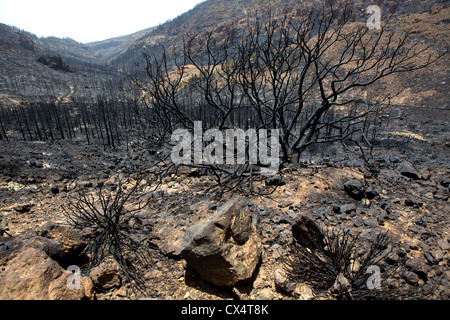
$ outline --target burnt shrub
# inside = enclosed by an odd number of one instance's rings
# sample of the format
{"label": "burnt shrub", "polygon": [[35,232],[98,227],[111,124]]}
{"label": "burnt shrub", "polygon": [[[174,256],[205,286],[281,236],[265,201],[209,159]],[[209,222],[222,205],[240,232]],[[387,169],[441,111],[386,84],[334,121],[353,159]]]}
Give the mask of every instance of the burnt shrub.
{"label": "burnt shrub", "polygon": [[[363,292],[373,288],[368,288],[369,279],[372,275],[371,270],[381,266],[383,278],[390,275],[395,268],[395,265],[389,266],[390,270],[386,270],[383,258],[391,252],[390,245],[390,239],[387,233],[380,232],[371,239],[364,239],[358,234],[351,233],[349,229],[339,228],[325,230],[309,218],[301,217],[292,227],[293,236],[296,240],[291,246],[291,253],[283,258],[283,266],[291,281],[306,282],[317,290],[327,290],[334,285],[338,276],[347,278],[350,288],[349,292],[337,292],[337,298],[355,298],[359,296],[364,296]],[[374,294],[378,290],[369,290]]]}

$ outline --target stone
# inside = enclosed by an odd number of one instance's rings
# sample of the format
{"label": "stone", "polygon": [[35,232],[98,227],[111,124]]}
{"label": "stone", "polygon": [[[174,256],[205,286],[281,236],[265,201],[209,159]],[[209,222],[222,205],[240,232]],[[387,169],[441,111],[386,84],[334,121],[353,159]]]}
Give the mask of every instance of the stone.
{"label": "stone", "polygon": [[405,176],[414,180],[416,180],[420,179],[420,177],[417,171],[412,164],[408,161],[403,161],[398,167],[398,169],[401,175]]}
{"label": "stone", "polygon": [[285,213],[287,217],[291,220],[295,220],[297,218],[297,214],[294,211],[286,210]]}
{"label": "stone", "polygon": [[407,271],[403,273],[402,276],[406,281],[408,283],[415,286],[417,285],[420,279],[419,278],[416,273],[409,271]]}
{"label": "stone", "polygon": [[114,294],[118,297],[124,298],[127,297],[128,294],[127,289],[126,287],[122,287]]}
{"label": "stone", "polygon": [[14,205],[13,209],[17,212],[20,213],[25,213],[30,212],[30,211],[33,206],[32,204],[26,203],[21,203],[23,204],[18,204]]}
{"label": "stone", "polygon": [[447,188],[450,186],[450,178],[444,178],[446,179],[442,179],[440,182],[441,185]]}
{"label": "stone", "polygon": [[424,255],[424,257],[430,265],[431,265],[435,264],[435,260],[432,254],[428,252],[425,252]]}
{"label": "stone", "polygon": [[81,181],[77,182],[77,187],[81,189],[89,188],[93,187],[93,182],[91,181]]}
{"label": "stone", "polygon": [[166,224],[161,226],[156,226],[154,231],[151,233],[151,237],[154,243],[156,244],[163,254],[175,257],[179,257],[181,253],[182,247],[183,238],[185,233],[181,228],[175,227],[169,224]]}
{"label": "stone", "polygon": [[56,185],[55,185],[51,187],[51,190],[52,194],[57,195],[59,192],[59,187]]}
{"label": "stone", "polygon": [[70,289],[67,285],[67,280],[69,273],[65,270],[55,261],[50,258],[43,250],[33,247],[23,246],[16,254],[6,265],[3,271],[0,271],[0,300],[69,300],[94,299],[92,288],[86,279],[81,278],[80,287],[76,289]]}
{"label": "stone", "polygon": [[390,265],[394,265],[398,262],[400,257],[399,256],[395,251],[391,251],[385,256],[384,260]]}
{"label": "stone", "polygon": [[349,214],[355,211],[356,211],[356,205],[353,203],[349,203],[351,204],[346,204],[340,207],[340,212],[347,214]]}
{"label": "stone", "polygon": [[363,219],[359,216],[358,216],[352,220],[354,224],[355,227],[360,227],[364,225],[364,223]]}
{"label": "stone", "polygon": [[85,297],[89,300],[94,300],[95,298],[94,284],[93,283],[89,277],[81,277],[80,281],[81,283],[82,288],[83,286]]}
{"label": "stone", "polygon": [[87,277],[80,277],[79,287],[69,288],[67,284],[70,279],[68,279],[70,275],[67,271],[63,275],[50,283],[48,291],[50,301],[51,300],[93,300],[95,295],[94,291],[94,287],[92,281]]}
{"label": "stone", "polygon": [[52,222],[47,222],[42,226],[38,232],[40,236],[60,242],[65,250],[57,256],[51,256],[54,259],[64,267],[68,267],[70,265],[77,265],[81,266],[86,264],[89,260],[85,252],[87,244],[82,235],[79,231],[68,226]]}
{"label": "stone", "polygon": [[347,278],[341,273],[336,277],[336,280],[333,285],[330,289],[330,292],[335,294],[339,294],[349,292],[351,291],[351,285]]}
{"label": "stone", "polygon": [[363,219],[363,222],[365,226],[376,228],[378,226],[378,222],[376,218],[370,218],[366,219]]}
{"label": "stone", "polygon": [[285,253],[280,244],[275,244],[271,246],[272,256],[273,259],[278,259]]}
{"label": "stone", "polygon": [[378,191],[370,187],[371,188],[368,188],[365,192],[366,198],[370,200],[371,200],[379,196],[379,195]]}
{"label": "stone", "polygon": [[450,245],[448,241],[448,240],[441,239],[437,241],[438,246],[443,250],[445,251],[450,249]]}
{"label": "stone", "polygon": [[95,267],[90,270],[89,276],[95,286],[97,286],[104,290],[109,290],[115,288],[120,288],[122,281],[120,274],[120,267],[118,263],[112,258],[107,258],[99,265]]}
{"label": "stone", "polygon": [[427,280],[428,276],[428,272],[430,271],[430,267],[429,267],[424,259],[420,258],[411,258],[407,260],[405,264],[408,269],[416,274],[421,279],[425,281]]}
{"label": "stone", "polygon": [[282,186],[286,184],[286,182],[284,178],[280,176],[274,176],[266,179],[265,182],[266,186]]}
{"label": "stone", "polygon": [[8,234],[7,232],[9,229],[7,225],[7,222],[5,217],[1,214],[0,215],[0,237],[2,237],[4,233]]}
{"label": "stone", "polygon": [[190,227],[186,232],[183,238],[181,256],[186,260],[187,266],[196,270],[203,279],[217,286],[232,286],[250,280],[259,261],[261,253],[261,240],[256,228],[252,222],[252,213],[250,209],[248,200],[244,197],[239,196],[232,199],[221,206],[206,220]]}
{"label": "stone", "polygon": [[301,300],[313,300],[315,297],[315,295],[312,289],[307,285],[303,283],[301,283],[296,285],[295,289],[293,294],[296,299]]}
{"label": "stone", "polygon": [[364,197],[365,193],[365,189],[362,182],[359,180],[353,179],[355,180],[350,180],[344,183],[344,191],[351,197],[356,200],[362,200]]}
{"label": "stone", "polygon": [[290,281],[289,280],[287,275],[285,271],[281,269],[276,269],[274,272],[275,287],[290,295],[293,295],[296,288],[296,284]]}
{"label": "stone", "polygon": [[39,236],[35,236],[27,239],[24,239],[21,245],[38,249],[43,251],[51,258],[57,262],[60,260],[65,258],[66,254],[65,249],[61,242],[53,239],[49,239],[44,237]]}
{"label": "stone", "polygon": [[20,300],[49,300],[48,290],[51,281],[55,280],[63,274],[62,268],[46,254],[41,250],[29,247],[24,247],[7,265],[4,272],[0,272],[0,299],[11,300],[9,299]]}
{"label": "stone", "polygon": [[447,192],[442,190],[438,190],[437,192],[436,190],[436,194],[435,192],[433,196],[435,199],[446,201],[449,199],[449,194],[450,196],[449,192]]}
{"label": "stone", "polygon": [[445,253],[444,252],[444,251],[437,249],[439,250],[435,250],[431,253],[434,259],[437,263],[443,261]]}
{"label": "stone", "polygon": [[292,202],[294,201],[286,200],[278,204],[278,207],[283,208],[285,208],[290,206],[294,203]]}

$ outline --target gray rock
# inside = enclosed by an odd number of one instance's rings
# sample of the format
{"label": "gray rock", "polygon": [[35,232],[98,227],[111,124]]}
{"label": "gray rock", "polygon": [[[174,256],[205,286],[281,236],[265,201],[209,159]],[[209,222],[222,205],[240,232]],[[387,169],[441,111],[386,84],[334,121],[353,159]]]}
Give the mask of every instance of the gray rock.
{"label": "gray rock", "polygon": [[447,201],[449,198],[449,192],[443,190],[440,190],[436,191],[436,194],[435,192],[433,196],[435,199],[444,200],[442,201]]}
{"label": "gray rock", "polygon": [[398,169],[401,175],[408,177],[414,180],[416,180],[420,179],[420,176],[417,171],[412,164],[408,161],[404,161],[399,165]]}
{"label": "gray rock", "polygon": [[412,259],[408,259],[405,264],[408,269],[416,274],[421,279],[425,281],[427,280],[428,276],[428,272],[430,271],[430,267],[427,264],[424,259],[420,258],[414,258]]}
{"label": "gray rock", "polygon": [[293,203],[293,201],[287,200],[284,201],[278,204],[278,207],[283,208],[291,206]]}
{"label": "gray rock", "polygon": [[419,278],[416,273],[409,271],[405,271],[402,276],[406,281],[408,283],[415,286],[416,285],[417,285],[420,279]]}
{"label": "gray rock", "polygon": [[443,261],[445,253],[444,252],[444,251],[437,249],[439,250],[435,250],[431,253],[434,259],[434,262],[435,260],[437,264],[438,263],[442,261]]}
{"label": "gray rock", "polygon": [[181,256],[187,261],[187,266],[197,270],[202,278],[218,286],[232,286],[250,280],[261,256],[261,240],[256,228],[252,223],[252,213],[248,205],[248,200],[243,197],[236,197],[218,208],[210,218],[189,228],[183,237]]}
{"label": "gray rock", "polygon": [[372,188],[368,188],[365,192],[366,197],[370,200],[375,198],[379,196],[379,195],[378,191]]}
{"label": "gray rock", "polygon": [[285,211],[285,212],[288,217],[293,220],[295,220],[297,218],[297,214],[295,212],[288,210]]}
{"label": "gray rock", "polygon": [[428,252],[425,252],[424,255],[425,258],[430,265],[431,265],[435,264],[435,260],[432,254]]}
{"label": "gray rock", "polygon": [[185,227],[181,226],[173,226],[169,224],[165,224],[161,226],[159,225],[156,226],[154,231],[150,233],[150,236],[154,242],[156,244],[163,254],[168,255],[175,257],[179,257],[181,253],[182,248],[181,247],[184,235]]}
{"label": "gray rock", "polygon": [[397,263],[400,257],[399,256],[395,251],[391,251],[386,255],[384,259],[389,265],[393,265]]}
{"label": "gray rock", "polygon": [[349,203],[351,204],[346,204],[340,207],[340,212],[347,214],[349,214],[355,211],[356,211],[356,205],[353,203]]}
{"label": "gray rock", "polygon": [[355,227],[361,227],[364,223],[363,219],[359,216],[358,215],[355,219],[354,217],[354,220],[352,220],[354,224]]}
{"label": "gray rock", "polygon": [[448,241],[448,240],[441,239],[437,241],[438,246],[443,250],[445,251],[450,249],[450,245]]}
{"label": "gray rock", "polygon": [[365,189],[362,182],[358,180],[354,179],[355,180],[350,180],[344,183],[344,189],[347,194],[351,197],[357,200],[360,200],[364,198],[365,193]]}
{"label": "gray rock", "polygon": [[446,179],[442,179],[440,182],[441,185],[448,188],[450,185],[450,179],[448,178],[444,178]]}
{"label": "gray rock", "polygon": [[13,207],[16,212],[21,213],[25,213],[30,212],[30,211],[33,206],[33,204],[25,203],[21,203],[23,204],[17,204]]}
{"label": "gray rock", "polygon": [[374,228],[378,226],[378,222],[377,219],[373,218],[369,218],[367,219],[363,219],[364,225],[369,226],[367,227],[372,227]]}
{"label": "gray rock", "polygon": [[266,187],[267,186],[282,186],[286,184],[285,179],[283,177],[279,176],[273,176],[275,177],[270,177],[265,180]]}
{"label": "gray rock", "polygon": [[78,182],[77,183],[77,187],[81,189],[93,187],[93,182],[89,181],[80,181]]}
{"label": "gray rock", "polygon": [[9,229],[7,226],[7,222],[5,217],[1,214],[0,215],[0,237],[2,237],[5,232],[6,234]]}

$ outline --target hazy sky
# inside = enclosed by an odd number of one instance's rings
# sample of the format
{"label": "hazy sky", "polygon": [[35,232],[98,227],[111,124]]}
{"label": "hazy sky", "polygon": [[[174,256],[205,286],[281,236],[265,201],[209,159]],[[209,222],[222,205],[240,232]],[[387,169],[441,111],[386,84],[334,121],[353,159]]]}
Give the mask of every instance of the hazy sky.
{"label": "hazy sky", "polygon": [[96,41],[133,33],[140,30],[160,24],[185,12],[204,0],[72,0],[0,0],[0,22],[6,24],[15,26],[35,34],[40,37],[45,36],[68,37],[83,43]]}

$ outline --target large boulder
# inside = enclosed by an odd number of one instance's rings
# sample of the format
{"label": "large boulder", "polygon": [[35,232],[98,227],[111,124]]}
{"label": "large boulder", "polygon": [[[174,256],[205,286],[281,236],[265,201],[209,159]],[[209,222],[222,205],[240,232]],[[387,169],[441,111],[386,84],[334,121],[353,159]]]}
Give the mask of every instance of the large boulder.
{"label": "large boulder", "polygon": [[64,249],[56,254],[50,256],[59,263],[62,267],[66,268],[71,265],[77,265],[81,266],[88,263],[89,259],[85,251],[87,244],[80,232],[73,228],[68,226],[52,222],[47,222],[42,226],[38,232],[40,236],[59,242]]}
{"label": "large boulder", "polygon": [[251,278],[260,258],[261,250],[261,240],[256,228],[252,222],[252,215],[248,201],[245,197],[236,197],[219,207],[209,219],[193,226],[188,229],[183,239],[181,255],[187,261],[187,266],[197,270],[202,278],[218,286],[232,286],[247,281]]}
{"label": "large boulder", "polygon": [[71,273],[63,269],[57,262],[53,260],[41,249],[34,247],[23,246],[17,253],[6,265],[0,273],[0,300],[70,300],[93,299],[92,285],[89,279],[80,275],[80,284],[78,288],[70,288],[67,284]]}

